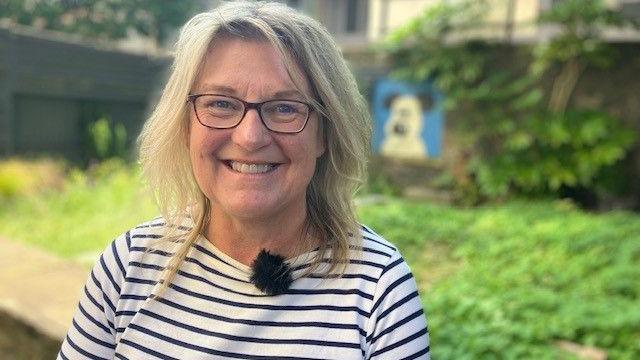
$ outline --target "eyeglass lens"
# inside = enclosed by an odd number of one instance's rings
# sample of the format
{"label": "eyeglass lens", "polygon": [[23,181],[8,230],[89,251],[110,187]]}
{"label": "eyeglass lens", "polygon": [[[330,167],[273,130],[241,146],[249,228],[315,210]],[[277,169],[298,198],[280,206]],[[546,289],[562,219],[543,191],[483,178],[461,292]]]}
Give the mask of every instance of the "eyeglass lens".
{"label": "eyeglass lens", "polygon": [[[243,102],[237,99],[229,97],[216,95],[205,95],[195,98],[195,104],[196,114],[198,118],[203,125],[217,128],[230,128],[239,124],[245,114],[245,106]],[[273,131],[282,132],[298,132],[302,130],[309,116],[309,106],[304,103],[288,100],[272,100],[257,105],[261,117],[267,128]]]}

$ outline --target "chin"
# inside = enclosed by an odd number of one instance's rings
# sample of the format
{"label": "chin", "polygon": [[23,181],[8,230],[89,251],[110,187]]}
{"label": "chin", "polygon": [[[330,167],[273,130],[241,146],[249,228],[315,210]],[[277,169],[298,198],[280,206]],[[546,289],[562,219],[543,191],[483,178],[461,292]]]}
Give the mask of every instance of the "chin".
{"label": "chin", "polygon": [[240,219],[266,219],[276,215],[282,210],[277,204],[277,202],[265,201],[260,201],[258,202],[245,202],[238,204],[225,204],[228,206],[221,206],[221,210],[232,217]]}

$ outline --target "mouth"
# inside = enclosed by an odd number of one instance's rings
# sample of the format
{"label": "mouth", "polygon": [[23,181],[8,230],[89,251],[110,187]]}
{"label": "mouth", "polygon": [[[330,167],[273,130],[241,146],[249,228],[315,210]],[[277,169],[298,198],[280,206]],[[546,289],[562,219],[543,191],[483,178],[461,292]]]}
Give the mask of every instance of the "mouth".
{"label": "mouth", "polygon": [[244,174],[262,174],[272,172],[282,164],[276,163],[247,163],[231,160],[223,160],[223,162],[227,167],[236,172]]}

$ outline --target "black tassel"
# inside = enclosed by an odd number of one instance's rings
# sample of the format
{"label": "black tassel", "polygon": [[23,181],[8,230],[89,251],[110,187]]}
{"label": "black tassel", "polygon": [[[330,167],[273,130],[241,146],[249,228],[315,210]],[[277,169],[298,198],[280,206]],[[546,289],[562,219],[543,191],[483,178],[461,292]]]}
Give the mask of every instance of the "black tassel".
{"label": "black tassel", "polygon": [[285,258],[278,255],[269,253],[267,250],[263,249],[257,256],[252,265],[253,274],[250,279],[253,284],[260,290],[269,295],[276,295],[283,294],[289,287],[293,281],[289,265],[284,262]]}

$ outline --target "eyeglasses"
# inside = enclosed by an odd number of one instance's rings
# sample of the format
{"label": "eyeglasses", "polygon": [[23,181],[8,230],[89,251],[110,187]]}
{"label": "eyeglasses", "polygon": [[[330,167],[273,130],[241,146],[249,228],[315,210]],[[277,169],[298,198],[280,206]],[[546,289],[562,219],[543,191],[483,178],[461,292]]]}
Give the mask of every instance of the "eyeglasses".
{"label": "eyeglasses", "polygon": [[300,133],[307,124],[311,110],[310,104],[293,100],[282,100],[276,99],[258,103],[247,102],[231,96],[212,94],[196,94],[187,96],[187,101],[192,103],[197,119],[203,126],[218,129],[227,129],[237,127],[250,109],[255,109],[265,127],[271,131],[279,133]]}

